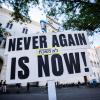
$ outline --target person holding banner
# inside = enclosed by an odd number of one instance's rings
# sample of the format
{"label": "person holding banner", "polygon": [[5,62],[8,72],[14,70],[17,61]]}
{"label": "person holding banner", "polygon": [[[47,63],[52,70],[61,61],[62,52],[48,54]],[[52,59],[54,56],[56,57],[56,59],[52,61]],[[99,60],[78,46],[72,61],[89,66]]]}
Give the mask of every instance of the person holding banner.
{"label": "person holding banner", "polygon": [[6,93],[7,91],[7,85],[5,80],[3,83],[3,93]]}

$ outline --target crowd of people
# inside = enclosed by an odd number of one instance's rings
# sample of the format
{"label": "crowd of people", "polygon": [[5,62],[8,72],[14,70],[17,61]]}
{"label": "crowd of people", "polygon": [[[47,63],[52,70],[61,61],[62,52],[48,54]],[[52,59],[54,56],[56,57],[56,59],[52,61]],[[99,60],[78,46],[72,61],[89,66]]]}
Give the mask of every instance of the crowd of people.
{"label": "crowd of people", "polygon": [[65,84],[59,84],[57,81],[56,86],[56,87],[60,88],[67,87],[78,87],[78,88],[82,86],[91,87],[89,88],[94,88],[100,86],[100,83],[98,83],[95,81],[91,82],[93,83],[88,82],[84,83],[86,82],[81,83],[79,80],[77,83],[71,83],[67,84],[69,83]]}
{"label": "crowd of people", "polygon": [[[7,86],[6,81],[1,80],[0,83],[0,93],[7,93]],[[16,86],[17,94],[20,90],[21,84],[19,83],[17,83]],[[29,93],[30,85],[28,82],[26,88]]]}
{"label": "crowd of people", "polygon": [[[55,86],[56,86],[56,88],[63,88],[63,87],[78,87],[78,88],[82,86],[88,86],[88,87],[97,87],[98,85],[96,82],[94,82],[91,84],[90,83],[80,83],[79,81],[77,83],[71,83],[71,84],[61,84],[59,82],[55,82]],[[6,81],[3,81],[3,80],[0,81],[0,93],[7,93],[7,87],[9,87],[9,85],[6,84]],[[17,91],[16,92],[19,93],[20,90],[21,89],[21,84],[20,83],[18,83],[15,85],[16,86],[16,89]],[[27,85],[26,85],[26,90],[27,92],[30,92],[30,87],[31,87],[30,83],[27,83]],[[48,86],[47,82],[46,85],[45,85],[46,89],[47,89]],[[36,85],[36,87],[39,86],[39,84]],[[99,85],[100,85],[100,84]]]}

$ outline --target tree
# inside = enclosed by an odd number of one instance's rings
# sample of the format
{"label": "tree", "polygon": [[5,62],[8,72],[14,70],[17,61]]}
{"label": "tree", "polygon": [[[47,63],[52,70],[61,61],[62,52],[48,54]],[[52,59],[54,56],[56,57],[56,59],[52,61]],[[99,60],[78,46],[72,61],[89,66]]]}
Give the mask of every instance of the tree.
{"label": "tree", "polygon": [[[85,30],[90,32],[90,36],[91,35],[96,31],[96,32],[100,31],[100,19],[99,21],[100,15],[100,0],[94,0],[94,3],[93,1],[92,3],[93,0],[43,0],[43,6],[45,13],[46,13],[51,16],[54,16],[59,19],[61,15],[64,15],[63,27],[67,30],[68,29],[81,30]],[[0,0],[0,4],[5,3],[8,5],[12,6],[12,7],[14,11],[12,15],[14,16],[14,20],[19,21],[24,21],[22,22],[29,21],[30,21],[30,17],[29,17],[28,13],[30,6],[39,4],[39,0]]]}
{"label": "tree", "polygon": [[83,30],[88,31],[89,35],[93,35],[94,32],[96,32],[100,31],[100,19],[99,21],[100,15],[100,0],[94,0],[94,2],[91,1],[93,0],[58,0],[61,1],[61,4],[57,6],[51,6],[52,8],[50,9],[52,10],[47,13],[50,15],[51,15],[55,16],[60,15],[59,17],[62,15],[60,14],[64,14],[63,28],[64,27],[67,31],[67,29],[78,30]]}
{"label": "tree", "polygon": [[28,16],[29,8],[34,5],[37,6],[35,5],[39,4],[38,0],[0,0],[0,5],[1,7],[3,3],[4,4],[8,6],[9,7],[10,5],[13,9],[13,13],[11,15],[13,16],[13,20],[18,21],[26,22],[30,22],[31,21],[29,15]]}
{"label": "tree", "polygon": [[84,30],[89,31],[90,35],[91,35],[95,32],[96,32],[100,31],[100,19],[99,21],[100,15],[100,2],[99,0],[95,0],[95,2],[91,3],[93,2],[89,2],[92,0],[76,0],[76,2],[70,2],[66,4],[66,8],[65,12],[68,17],[68,20],[65,20],[64,25],[64,26],[66,29],[70,29],[73,28],[71,29]]}
{"label": "tree", "polygon": [[0,27],[0,33],[1,35],[4,31],[5,33],[6,31],[4,28]]}

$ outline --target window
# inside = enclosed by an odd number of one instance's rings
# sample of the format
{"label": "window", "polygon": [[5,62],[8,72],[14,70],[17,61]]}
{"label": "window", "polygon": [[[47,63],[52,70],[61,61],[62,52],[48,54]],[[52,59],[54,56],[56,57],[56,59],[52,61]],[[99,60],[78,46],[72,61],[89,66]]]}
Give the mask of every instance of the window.
{"label": "window", "polygon": [[93,75],[94,73],[94,77],[96,77],[96,73],[94,71]]}
{"label": "window", "polygon": [[23,28],[22,33],[28,34],[26,33],[28,33],[28,29],[27,28]]}
{"label": "window", "polygon": [[98,68],[99,66],[99,62],[97,62]]}
{"label": "window", "polygon": [[6,28],[7,28],[11,29],[13,25],[11,22],[8,22],[6,26]]}
{"label": "window", "polygon": [[92,67],[95,67],[93,65],[93,61],[91,59],[90,63],[91,62]]}

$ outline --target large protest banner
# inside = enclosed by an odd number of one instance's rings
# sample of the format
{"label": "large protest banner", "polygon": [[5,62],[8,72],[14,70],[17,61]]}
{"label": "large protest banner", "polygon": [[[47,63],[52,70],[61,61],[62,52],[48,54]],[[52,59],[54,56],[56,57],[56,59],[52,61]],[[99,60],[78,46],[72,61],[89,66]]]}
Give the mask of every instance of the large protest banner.
{"label": "large protest banner", "polygon": [[63,78],[75,76],[86,75],[91,71],[90,66],[89,60],[88,58],[88,54],[86,50],[87,49],[89,48],[89,44],[88,40],[87,35],[84,31],[80,32],[79,31],[77,32],[69,32],[45,34],[36,34],[32,36],[28,35],[21,36],[15,37],[9,37],[7,40],[5,53],[8,57],[7,58],[7,66],[6,79],[7,83],[18,83],[29,82],[42,81],[55,80],[59,80]]}

